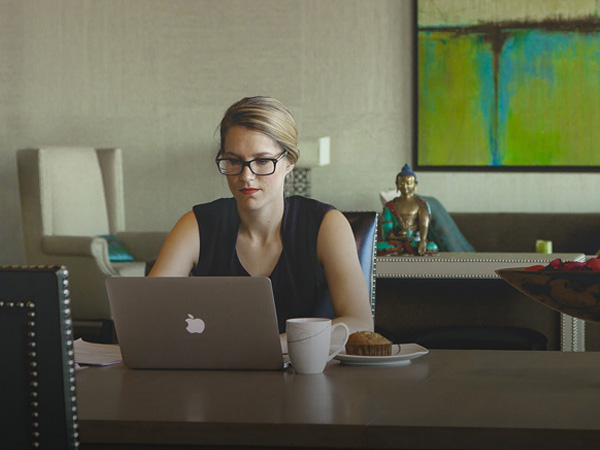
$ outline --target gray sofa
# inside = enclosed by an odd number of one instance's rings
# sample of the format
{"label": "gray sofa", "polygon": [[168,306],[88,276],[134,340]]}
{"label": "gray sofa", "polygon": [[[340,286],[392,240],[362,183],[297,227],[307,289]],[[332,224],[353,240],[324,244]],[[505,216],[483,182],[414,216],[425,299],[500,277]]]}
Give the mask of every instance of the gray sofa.
{"label": "gray sofa", "polygon": [[553,242],[553,252],[558,253],[583,253],[587,255],[596,254],[600,248],[600,213],[449,213],[465,237],[478,252],[534,252],[536,239],[549,240]]}

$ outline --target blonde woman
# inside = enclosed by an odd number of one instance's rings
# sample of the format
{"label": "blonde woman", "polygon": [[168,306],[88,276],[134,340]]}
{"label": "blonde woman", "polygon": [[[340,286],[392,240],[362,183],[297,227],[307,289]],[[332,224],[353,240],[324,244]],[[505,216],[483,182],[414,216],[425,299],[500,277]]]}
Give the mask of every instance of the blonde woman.
{"label": "blonde woman", "polygon": [[[286,319],[294,317],[328,317],[345,323],[351,331],[372,330],[373,326],[366,283],[360,267],[354,236],[346,218],[331,205],[300,196],[284,197],[285,180],[298,160],[297,130],[293,116],[281,102],[269,97],[249,97],[236,102],[226,112],[220,124],[220,147],[216,159],[217,169],[226,177],[232,196],[195,206],[178,221],[168,236],[149,276],[243,276],[265,276],[271,278],[280,333],[284,334]],[[282,334],[282,346],[286,342]]]}

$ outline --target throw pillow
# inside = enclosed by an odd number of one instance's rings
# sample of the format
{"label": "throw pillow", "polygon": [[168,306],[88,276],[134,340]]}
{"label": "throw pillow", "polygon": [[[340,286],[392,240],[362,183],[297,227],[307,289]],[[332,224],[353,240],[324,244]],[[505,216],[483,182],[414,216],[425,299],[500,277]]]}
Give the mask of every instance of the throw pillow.
{"label": "throw pillow", "polygon": [[123,246],[116,236],[112,235],[101,235],[102,238],[106,239],[108,245],[109,257],[110,262],[130,262],[135,261],[134,257],[130,254],[128,250]]}

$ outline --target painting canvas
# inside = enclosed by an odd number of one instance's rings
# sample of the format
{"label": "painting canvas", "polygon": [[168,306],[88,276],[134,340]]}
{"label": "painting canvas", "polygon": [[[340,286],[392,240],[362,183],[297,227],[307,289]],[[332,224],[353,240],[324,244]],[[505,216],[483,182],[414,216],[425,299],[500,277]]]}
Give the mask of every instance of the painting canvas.
{"label": "painting canvas", "polygon": [[417,56],[417,118],[416,167],[421,170],[576,170],[583,171],[600,170],[600,48],[600,15],[596,2],[585,0],[556,1],[545,0],[416,0]]}

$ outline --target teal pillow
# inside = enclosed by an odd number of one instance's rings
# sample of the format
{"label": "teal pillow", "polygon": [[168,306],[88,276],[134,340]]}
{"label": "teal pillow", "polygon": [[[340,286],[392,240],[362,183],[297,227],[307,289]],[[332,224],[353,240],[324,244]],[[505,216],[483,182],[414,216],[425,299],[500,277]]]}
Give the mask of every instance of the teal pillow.
{"label": "teal pillow", "polygon": [[476,252],[473,247],[464,236],[450,215],[441,203],[436,198],[427,196],[419,196],[429,203],[431,211],[431,222],[427,237],[438,245],[439,250],[443,252]]}
{"label": "teal pillow", "polygon": [[130,254],[128,250],[123,246],[116,236],[112,235],[103,235],[99,236],[106,240],[108,245],[109,259],[112,262],[128,262],[135,261],[134,257]]}

